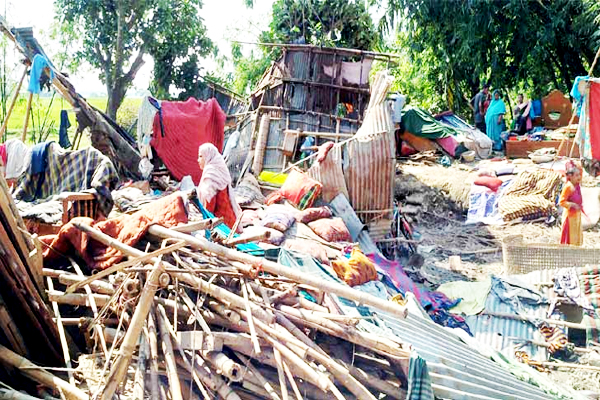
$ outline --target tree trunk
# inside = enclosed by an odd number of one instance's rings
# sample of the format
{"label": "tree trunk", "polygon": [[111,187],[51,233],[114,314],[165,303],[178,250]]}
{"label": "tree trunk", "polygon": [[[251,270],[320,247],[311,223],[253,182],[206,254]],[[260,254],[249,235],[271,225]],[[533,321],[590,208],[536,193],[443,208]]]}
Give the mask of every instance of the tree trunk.
{"label": "tree trunk", "polygon": [[118,79],[113,87],[107,87],[108,96],[108,100],[106,110],[107,115],[112,119],[116,121],[117,112],[124,99],[127,89],[128,84]]}

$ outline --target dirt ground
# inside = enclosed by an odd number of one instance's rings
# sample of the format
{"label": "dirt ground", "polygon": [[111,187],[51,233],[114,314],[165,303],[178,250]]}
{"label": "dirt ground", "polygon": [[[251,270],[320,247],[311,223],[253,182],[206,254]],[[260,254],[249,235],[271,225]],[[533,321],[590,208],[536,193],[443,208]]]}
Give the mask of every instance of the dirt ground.
{"label": "dirt ground", "polygon": [[[407,265],[407,271],[413,278],[431,289],[436,289],[442,283],[459,280],[478,280],[493,274],[499,275],[504,273],[502,254],[502,240],[508,236],[521,234],[525,242],[546,243],[558,243],[560,236],[560,226],[558,217],[551,225],[544,222],[510,224],[491,226],[480,224],[465,224],[468,207],[468,197],[474,173],[472,168],[466,165],[456,164],[448,168],[430,164],[407,162],[398,165],[395,186],[395,195],[401,206],[403,212],[420,238],[417,246],[420,256],[418,261]],[[549,375],[557,382],[571,386],[576,390],[589,390],[600,394],[600,371],[561,369],[552,371]],[[584,232],[584,247],[600,247],[600,231],[597,226]],[[597,352],[580,358],[579,363],[600,366],[600,356]],[[457,254],[461,259],[460,270],[450,270],[449,257]],[[589,180],[583,183],[589,186],[598,184]]]}

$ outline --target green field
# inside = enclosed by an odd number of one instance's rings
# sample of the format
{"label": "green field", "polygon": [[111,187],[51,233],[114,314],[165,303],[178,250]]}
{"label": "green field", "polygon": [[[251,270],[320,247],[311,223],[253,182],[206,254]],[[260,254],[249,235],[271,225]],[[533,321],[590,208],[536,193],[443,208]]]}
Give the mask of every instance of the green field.
{"label": "green field", "polygon": [[[28,127],[26,143],[32,145],[41,141],[50,140],[58,141],[58,132],[60,124],[60,111],[64,109],[68,110],[71,126],[68,130],[69,138],[73,143],[77,123],[71,105],[57,94],[54,98],[47,96],[41,97],[34,94]],[[22,134],[27,103],[27,95],[22,93],[17,101],[9,120],[6,139],[15,137],[20,138]],[[117,122],[123,127],[128,130],[137,118],[137,112],[142,98],[126,98],[120,108],[117,117]],[[107,97],[87,99],[88,103],[104,112],[107,101]],[[89,136],[84,132],[79,148],[84,148],[90,145]],[[0,119],[1,124],[4,119]]]}

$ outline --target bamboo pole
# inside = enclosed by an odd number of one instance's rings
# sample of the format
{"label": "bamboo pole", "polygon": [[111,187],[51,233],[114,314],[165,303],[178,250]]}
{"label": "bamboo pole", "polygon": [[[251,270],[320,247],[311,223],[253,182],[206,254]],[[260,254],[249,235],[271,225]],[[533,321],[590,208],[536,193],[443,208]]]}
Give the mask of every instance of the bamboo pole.
{"label": "bamboo pole", "polygon": [[279,381],[280,388],[283,400],[289,400],[285,375],[282,358],[280,352],[274,347],[273,349],[277,370]]}
{"label": "bamboo pole", "polygon": [[166,316],[163,306],[157,305],[158,314],[157,317],[162,347],[163,356],[165,361],[169,386],[169,392],[170,390],[172,400],[183,400],[179,378],[177,372],[177,366],[174,357],[173,348],[170,337],[170,334],[165,322]]}
{"label": "bamboo pole", "polygon": [[240,235],[239,237],[226,240],[224,243],[225,245],[230,247],[251,242],[258,242],[269,239],[271,237],[271,233],[272,232],[268,231],[258,233],[249,235]]}
{"label": "bamboo pole", "polygon": [[197,353],[195,354],[196,358],[196,370],[203,379],[203,380],[207,386],[225,400],[241,400],[238,394],[232,390],[230,386],[219,376],[217,374],[213,374],[212,371],[203,369],[203,366],[205,366],[205,360]]}
{"label": "bamboo pole", "polygon": [[375,400],[375,398],[361,383],[351,376],[350,371],[334,360],[326,354],[313,342],[306,336],[307,344],[301,340],[294,337],[291,332],[284,328],[278,329],[270,327],[257,320],[257,324],[261,330],[275,337],[288,345],[293,352],[296,348],[296,354],[300,357],[304,359],[309,356],[325,366],[332,375],[337,379],[352,393],[359,399],[366,399]]}
{"label": "bamboo pole", "polygon": [[254,347],[255,352],[260,355],[261,349],[258,340],[251,309],[251,304],[248,297],[248,291],[246,285],[245,279],[241,279],[241,287],[245,305],[246,316],[249,327],[252,340]]}
{"label": "bamboo pole", "polygon": [[19,81],[12,99],[8,110],[2,125],[0,128],[0,141],[1,141],[8,124],[11,115],[14,107],[19,96],[20,90],[25,77],[27,74],[27,66],[25,66],[23,73]]}
{"label": "bamboo pole", "polygon": [[160,275],[164,270],[163,264],[157,261],[155,269],[150,274],[145,284],[128,329],[120,348],[119,353],[111,369],[106,386],[102,392],[101,398],[104,400],[111,400],[117,388],[121,383],[127,371],[132,356],[137,344],[138,339],[143,328],[143,324],[150,311],[155,293],[158,288],[158,280]]}
{"label": "bamboo pole", "polygon": [[[484,311],[480,314],[496,317],[523,321],[532,323],[536,320],[539,318],[523,316],[514,314],[493,312],[488,311]],[[586,328],[585,324],[580,324],[550,319],[541,319],[542,321],[552,325],[568,327],[569,328],[576,329],[585,330]]]}
{"label": "bamboo pole", "polygon": [[215,226],[219,224],[223,221],[222,218],[214,218],[210,219],[206,219],[192,222],[174,227],[172,229],[178,232],[185,233],[190,233],[201,230],[211,229]]}
{"label": "bamboo pole", "polygon": [[22,135],[21,137],[21,141],[24,142],[26,141],[27,127],[28,129],[29,119],[33,96],[33,92],[30,92],[28,98],[25,116],[24,118]]}
{"label": "bamboo pole", "polygon": [[203,353],[203,357],[216,369],[216,372],[226,377],[233,382],[240,382],[243,378],[242,369],[240,365],[232,360],[221,352],[213,351]]}
{"label": "bamboo pole", "polygon": [[[108,358],[108,350],[104,335],[102,326],[98,323],[94,323],[94,329],[96,330],[105,358]],[[87,285],[84,287],[87,294],[92,312],[95,320],[99,319],[98,318],[98,309],[94,299],[92,291],[89,285]],[[85,279],[85,277],[81,269],[77,263],[73,259],[69,259],[72,266],[80,278]]]}
{"label": "bamboo pole", "polygon": [[[56,322],[60,341],[63,353],[65,364],[68,369],[68,373],[69,381],[71,385],[75,385],[75,380],[72,371],[72,365],[65,333],[64,327],[62,323],[61,316],[57,302],[52,302],[53,310],[56,318]],[[54,289],[52,279],[53,278],[47,277],[47,283],[49,291]]]}
{"label": "bamboo pole", "polygon": [[252,365],[251,361],[240,353],[239,352],[235,352],[236,357],[240,359],[248,369],[254,376],[273,400],[281,400],[281,399],[267,379]]}
{"label": "bamboo pole", "polygon": [[286,376],[287,376],[288,380],[289,381],[293,391],[296,396],[297,400],[303,400],[303,398],[299,391],[298,387],[295,381],[294,377],[285,361],[282,360],[282,366]]}
{"label": "bamboo pole", "polygon": [[147,339],[144,332],[140,335],[139,349],[138,356],[138,362],[134,378],[133,399],[145,399],[145,386],[146,364],[147,358],[149,351],[149,345]]}
{"label": "bamboo pole", "polygon": [[13,352],[0,344],[0,363],[13,368],[18,369],[20,373],[35,381],[44,385],[60,391],[64,394],[67,399],[82,400],[89,400],[89,396],[84,392],[76,387],[46,371],[40,368],[25,358]]}
{"label": "bamboo pole", "polygon": [[154,225],[149,228],[149,233],[155,236],[173,238],[183,240],[192,247],[201,250],[210,252],[232,260],[238,261],[252,265],[260,266],[266,272],[282,276],[291,279],[295,281],[313,286],[325,292],[329,292],[364,305],[370,306],[389,313],[396,317],[405,318],[408,312],[407,308],[390,301],[380,299],[372,295],[364,293],[338,283],[326,281],[303,273],[293,268],[290,268],[274,262],[247,254],[212,243],[205,239],[179,233],[157,225]]}
{"label": "bamboo pole", "polygon": [[[84,281],[86,279],[84,276],[80,276],[63,272],[65,271],[55,271],[59,273],[55,276],[52,276],[55,274],[48,275],[46,276],[51,276],[56,277],[60,283],[68,286],[74,284]],[[96,293],[110,295],[114,294],[115,290],[113,286],[109,283],[104,281],[97,280],[97,281],[90,282],[89,286],[95,294]],[[47,274],[46,270],[48,269],[44,268],[44,274]]]}
{"label": "bamboo pole", "polygon": [[[185,246],[185,242],[177,242],[177,243],[150,253],[146,253],[139,251],[138,257],[115,265],[99,272],[67,288],[65,293],[72,293],[76,290],[94,281],[105,277],[131,266],[151,260],[158,256],[170,253]],[[117,248],[119,248],[112,245],[119,242],[107,235],[103,235],[95,238],[105,245]]]}
{"label": "bamboo pole", "polygon": [[157,335],[156,324],[152,313],[149,313],[147,317],[147,329],[145,330],[145,334],[148,339],[150,353],[150,388],[151,400],[160,400],[158,377],[158,354]]}

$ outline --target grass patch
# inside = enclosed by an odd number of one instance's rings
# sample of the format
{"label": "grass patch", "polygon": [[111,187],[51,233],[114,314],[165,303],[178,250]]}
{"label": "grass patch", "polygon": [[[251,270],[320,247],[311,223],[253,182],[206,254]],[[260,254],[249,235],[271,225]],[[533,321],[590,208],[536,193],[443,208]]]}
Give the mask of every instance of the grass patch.
{"label": "grass patch", "polygon": [[[61,109],[72,110],[71,105],[56,93],[55,97],[34,95],[27,133],[26,144],[31,145],[47,140],[58,141],[58,133],[60,125],[60,113]],[[21,138],[26,110],[28,94],[21,94],[15,105],[7,127],[6,139],[15,138]],[[117,122],[128,131],[137,118],[137,114],[142,98],[126,98],[120,108],[117,117]],[[88,103],[104,112],[107,102],[107,97],[86,99]],[[68,130],[69,139],[73,142],[77,126],[74,112],[69,112],[69,119],[72,125]],[[90,147],[90,137],[84,133],[79,148]]]}

